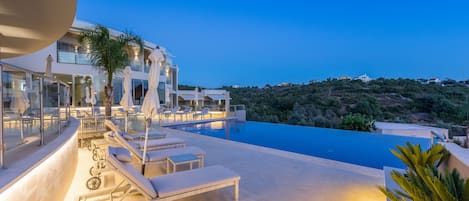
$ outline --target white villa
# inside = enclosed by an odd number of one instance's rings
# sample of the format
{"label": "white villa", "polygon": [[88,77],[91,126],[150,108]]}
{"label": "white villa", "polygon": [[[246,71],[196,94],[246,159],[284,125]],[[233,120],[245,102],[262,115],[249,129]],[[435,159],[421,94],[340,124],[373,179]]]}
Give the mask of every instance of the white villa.
{"label": "white villa", "polygon": [[230,94],[227,90],[222,90],[206,89],[200,90],[197,87],[193,90],[179,90],[178,93],[179,98],[178,102],[180,107],[191,107],[196,110],[204,107],[208,108],[213,111],[229,111],[230,107]]}
{"label": "white villa", "polygon": [[[22,67],[34,72],[44,72],[48,55],[52,55],[52,73],[55,78],[63,81],[70,85],[71,89],[71,107],[84,107],[88,105],[85,102],[85,87],[93,84],[97,91],[97,106],[102,106],[104,97],[105,74],[99,71],[91,65],[90,59],[88,55],[89,49],[79,44],[77,40],[79,34],[84,30],[92,29],[95,25],[79,20],[74,20],[73,24],[65,34],[55,42],[40,50],[31,54],[3,60],[5,63]],[[144,50],[134,47],[134,54],[129,60],[132,71],[132,95],[135,105],[141,105],[148,87],[148,72],[150,64],[148,57],[151,52],[157,45],[148,41],[144,41]],[[165,106],[170,108],[177,105],[178,81],[178,66],[174,64],[169,52],[167,55],[166,60],[160,74],[159,93],[160,103]],[[123,94],[122,81],[123,75],[119,73],[115,75],[113,83],[114,89],[114,104],[118,105]],[[112,29],[111,34],[117,36],[123,33]]]}
{"label": "white villa", "polygon": [[368,82],[374,80],[366,74],[364,74],[359,76],[353,79],[356,80],[361,80],[363,82]]}
{"label": "white villa", "polygon": [[[293,147],[303,144],[308,148],[318,148],[310,142],[338,144],[335,137],[328,141],[322,141],[316,135],[308,139],[297,134],[301,126],[292,126],[285,130],[286,125],[257,122],[246,122],[246,109],[244,105],[230,105],[230,95],[229,91],[208,89],[178,90],[179,67],[172,61],[171,54],[163,47],[144,40],[144,49],[134,48],[134,54],[128,58],[132,72],[132,100],[135,105],[141,105],[149,87],[148,78],[150,62],[148,58],[151,52],[158,47],[166,57],[159,75],[160,83],[156,93],[156,82],[151,82],[153,91],[147,94],[159,94],[159,102],[166,110],[160,111],[157,97],[145,102],[153,102],[151,109],[120,112],[119,102],[122,96],[123,75],[116,73],[114,81],[113,117],[97,114],[88,104],[87,87],[95,87],[97,96],[96,106],[102,106],[105,75],[90,64],[88,47],[79,44],[76,39],[80,33],[93,28],[93,24],[75,20],[76,0],[51,0],[13,1],[0,1],[0,104],[0,197],[0,201],[80,201],[113,200],[136,201],[178,200],[191,201],[323,200],[332,201],[384,201],[387,197],[376,187],[385,185],[394,189],[387,170],[342,161],[245,141],[252,136],[254,141],[275,141],[275,131],[280,133],[277,144],[289,144]],[[450,168],[457,168],[464,178],[469,178],[469,151],[451,143],[438,142],[445,146],[452,155],[446,165]],[[210,129],[211,134],[188,132],[192,128]],[[334,155],[341,149],[323,149],[327,154]],[[346,137],[347,143],[355,148],[360,145],[349,143],[352,136],[348,131]],[[410,129],[407,125],[390,125],[392,129],[401,128]],[[369,157],[374,150],[368,149],[362,156]],[[372,79],[365,75],[359,79],[365,82]],[[121,35],[121,31],[111,30],[113,36]],[[347,155],[354,153],[352,149],[346,148]],[[312,133],[308,131],[307,136],[327,133]],[[251,128],[253,133],[242,133]],[[50,73],[46,71],[46,66],[52,68]],[[177,126],[189,126],[179,130]],[[340,79],[352,80],[349,76]],[[88,115],[87,109],[94,111]],[[348,156],[354,159],[357,154]]]}

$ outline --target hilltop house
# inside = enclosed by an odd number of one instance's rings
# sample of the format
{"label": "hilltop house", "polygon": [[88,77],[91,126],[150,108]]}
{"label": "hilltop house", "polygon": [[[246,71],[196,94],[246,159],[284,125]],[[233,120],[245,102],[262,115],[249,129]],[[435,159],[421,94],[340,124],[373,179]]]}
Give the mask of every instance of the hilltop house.
{"label": "hilltop house", "polygon": [[368,82],[372,80],[374,80],[367,75],[368,74],[364,74],[359,76],[353,79],[356,80],[361,80],[363,82]]}
{"label": "hilltop house", "polygon": [[337,79],[339,80],[351,80],[351,77],[347,76],[342,76]]}
{"label": "hilltop house", "polygon": [[436,84],[440,84],[441,82],[441,80],[437,78],[430,78],[427,82],[427,84],[433,83]]}

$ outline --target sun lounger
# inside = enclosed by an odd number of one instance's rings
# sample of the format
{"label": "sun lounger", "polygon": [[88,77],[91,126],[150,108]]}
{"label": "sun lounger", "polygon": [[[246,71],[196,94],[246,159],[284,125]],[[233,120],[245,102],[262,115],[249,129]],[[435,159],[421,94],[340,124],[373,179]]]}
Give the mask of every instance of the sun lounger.
{"label": "sun lounger", "polygon": [[[227,187],[234,186],[234,200],[238,200],[239,194],[239,184],[240,176],[232,171],[222,166],[213,166],[202,168],[160,176],[150,178],[146,178],[135,169],[127,160],[126,151],[119,148],[109,147],[107,151],[107,162],[111,169],[123,177],[125,179],[114,189],[122,189],[121,186],[126,186],[130,184],[132,187],[119,198],[124,199],[126,195],[132,194],[133,191],[143,196],[145,200],[158,201],[164,201],[175,200]],[[109,194],[109,200],[112,200],[113,193],[112,189],[110,192],[105,192]],[[85,195],[80,196],[79,200],[84,200],[88,197]]]}
{"label": "sun lounger", "polygon": [[[121,129],[113,122],[109,120],[105,120],[104,124],[111,130],[115,132],[120,132],[124,137],[126,139],[130,141],[141,140],[145,140],[145,133],[140,133],[132,134],[121,131]],[[153,131],[148,133],[148,139],[161,139],[166,137],[166,135],[165,133],[157,132]]]}
{"label": "sun lounger", "polygon": [[[155,163],[161,163],[166,162],[166,159],[171,156],[186,154],[193,154],[202,159],[201,165],[203,166],[204,162],[205,151],[197,147],[193,146],[187,146],[185,147],[181,147],[170,149],[155,150],[147,152],[145,157],[146,162]],[[127,140],[123,139],[123,137],[115,136],[115,141],[125,148],[129,150],[135,158],[136,158],[141,162],[143,159],[143,151]],[[107,133],[105,137],[108,138],[111,132]]]}
{"label": "sun lounger", "polygon": [[[185,141],[179,138],[164,138],[162,139],[156,139],[148,140],[147,143],[147,150],[157,150],[170,148],[185,147]],[[142,150],[144,149],[145,140],[128,140],[123,136],[123,132],[114,132],[112,131],[106,135],[110,136],[108,138],[108,139],[112,140],[117,140],[123,142],[125,141],[133,147],[137,149]]]}
{"label": "sun lounger", "polygon": [[199,116],[200,116],[201,121],[203,116],[204,117],[206,115],[210,115],[210,118],[212,118],[212,114],[209,113],[209,109],[207,108],[203,109],[202,111],[194,113],[193,118],[195,119]]}
{"label": "sun lounger", "polygon": [[176,114],[179,110],[180,108],[181,107],[177,106],[168,111],[164,111],[163,114],[167,117],[171,116],[172,115],[173,115],[173,119],[175,122],[176,118]]}
{"label": "sun lounger", "polygon": [[188,115],[192,112],[192,108],[191,107],[187,107],[189,108],[186,108],[182,111],[177,111],[176,114],[181,116],[181,121],[184,115],[185,117],[186,115],[186,120],[188,119]]}

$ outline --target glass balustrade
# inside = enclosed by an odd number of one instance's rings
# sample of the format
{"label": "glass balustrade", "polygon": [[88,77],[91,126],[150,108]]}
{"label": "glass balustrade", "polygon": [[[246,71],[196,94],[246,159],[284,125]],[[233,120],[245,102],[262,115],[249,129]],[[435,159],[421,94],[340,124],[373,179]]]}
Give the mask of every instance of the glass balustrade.
{"label": "glass balustrade", "polygon": [[5,167],[5,159],[9,159],[14,162],[15,154],[24,150],[32,146],[43,145],[58,135],[68,123],[70,115],[70,99],[69,92],[70,88],[66,83],[50,78],[45,78],[43,74],[33,72],[11,65],[0,63],[2,94],[0,98],[2,103],[0,110],[3,114],[0,132],[0,166]]}

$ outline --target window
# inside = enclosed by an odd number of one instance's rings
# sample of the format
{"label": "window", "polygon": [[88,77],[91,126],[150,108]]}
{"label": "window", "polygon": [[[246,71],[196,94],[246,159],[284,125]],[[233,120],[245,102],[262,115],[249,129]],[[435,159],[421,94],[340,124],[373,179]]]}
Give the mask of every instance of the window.
{"label": "window", "polygon": [[158,95],[160,100],[160,104],[165,104],[165,84],[164,82],[160,82],[158,86]]}
{"label": "window", "polygon": [[75,49],[74,45],[67,43],[59,41],[58,43],[57,41],[57,62],[64,63],[76,63],[75,50]]}
{"label": "window", "polygon": [[122,99],[123,93],[123,79],[121,78],[116,78],[113,80],[113,84],[114,92],[113,90],[114,95],[114,99],[113,104],[119,104],[121,99]]}
{"label": "window", "polygon": [[62,41],[58,41],[57,44],[57,58],[58,58],[57,62],[61,63],[82,64],[89,65],[91,64],[91,60],[89,54],[87,54],[87,49],[81,46],[75,45]]}

